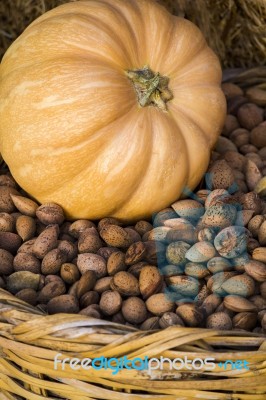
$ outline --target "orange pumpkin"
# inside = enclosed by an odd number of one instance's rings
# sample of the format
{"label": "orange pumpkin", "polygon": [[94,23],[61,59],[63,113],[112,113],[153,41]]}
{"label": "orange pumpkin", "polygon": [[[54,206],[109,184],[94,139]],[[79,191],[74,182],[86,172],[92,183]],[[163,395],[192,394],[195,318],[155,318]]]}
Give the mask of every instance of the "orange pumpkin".
{"label": "orange pumpkin", "polygon": [[22,188],[40,202],[52,201],[61,205],[69,218],[84,218],[95,219],[111,216],[130,221],[148,217],[180,197],[185,187],[192,189],[198,184],[207,168],[211,150],[221,130],[225,114],[225,99],[220,87],[221,69],[217,57],[207,45],[199,29],[187,20],[170,15],[163,7],[150,0],[91,0],[64,4],[46,13],[34,21],[10,47],[3,58],[0,68],[0,150],[14,177]]}

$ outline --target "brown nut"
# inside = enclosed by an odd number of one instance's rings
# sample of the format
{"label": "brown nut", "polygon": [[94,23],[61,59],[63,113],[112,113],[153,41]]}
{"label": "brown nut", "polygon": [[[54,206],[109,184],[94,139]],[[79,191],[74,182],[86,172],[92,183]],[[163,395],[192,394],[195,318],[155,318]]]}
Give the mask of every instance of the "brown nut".
{"label": "brown nut", "polygon": [[131,297],[123,301],[122,306],[122,314],[126,321],[133,324],[140,324],[146,319],[148,314],[147,311],[145,304],[143,300],[137,297]]}
{"label": "brown nut", "polygon": [[199,292],[195,298],[194,299],[195,303],[196,301],[197,306],[201,306],[206,298],[210,295],[210,293],[209,289],[208,289],[206,284],[204,284],[201,288]]}
{"label": "brown nut", "polygon": [[34,237],[35,236],[36,228],[36,223],[33,217],[22,215],[18,217],[16,221],[16,230],[18,234],[22,239],[24,241],[26,241]]}
{"label": "brown nut", "polygon": [[230,136],[230,133],[235,130],[239,127],[239,124],[237,118],[233,115],[227,114],[225,120],[223,129],[222,134],[227,137]]}
{"label": "brown nut", "polygon": [[113,225],[122,226],[122,223],[119,219],[111,217],[105,217],[100,220],[98,224],[98,228],[99,232],[100,230],[108,225]]}
{"label": "brown nut", "polygon": [[200,263],[208,261],[216,255],[216,250],[213,245],[213,244],[210,243],[205,241],[200,241],[202,242],[198,242],[188,249],[188,250],[185,255],[186,259],[192,262],[196,263]]}
{"label": "brown nut", "polygon": [[183,241],[178,241],[169,244],[166,249],[166,258],[169,263],[169,264],[180,265],[184,265],[186,262],[186,254],[188,250],[189,250],[191,246],[187,243]]}
{"label": "brown nut", "polygon": [[196,304],[181,304],[183,305],[178,306],[176,310],[177,315],[184,321],[187,326],[191,327],[195,327],[200,325],[203,319],[202,313],[200,311]]}
{"label": "brown nut", "polygon": [[266,246],[266,221],[264,221],[260,226],[258,232],[258,240],[261,246]]}
{"label": "brown nut", "polygon": [[155,316],[147,319],[140,325],[140,329],[143,330],[156,330],[160,328],[159,322],[160,318]]}
{"label": "brown nut", "polygon": [[147,299],[146,302],[146,306],[148,310],[149,311],[153,314],[159,316],[163,315],[165,312],[169,312],[173,311],[175,307],[175,303],[169,297],[169,296],[163,293],[156,293],[158,294],[154,294]]}
{"label": "brown nut", "polygon": [[186,275],[199,279],[202,279],[209,275],[210,273],[208,269],[205,265],[198,263],[188,262],[185,267],[185,269],[184,271]]}
{"label": "brown nut", "polygon": [[224,304],[226,308],[235,312],[243,312],[247,311],[248,312],[257,311],[257,307],[250,301],[247,299],[240,296],[234,295],[229,295],[224,298]]}
{"label": "brown nut", "polygon": [[76,295],[78,299],[82,297],[86,292],[88,292],[94,288],[96,281],[96,275],[94,271],[90,270],[88,270],[82,275],[78,282],[76,290]]}
{"label": "brown nut", "polygon": [[100,299],[100,294],[93,290],[86,293],[80,298],[79,302],[82,309],[87,307],[90,305],[94,304],[98,304]]}
{"label": "brown nut", "polygon": [[249,297],[253,295],[255,291],[255,285],[254,281],[249,275],[243,274],[242,275],[238,275],[230,278],[223,283],[221,287],[224,290],[229,294],[242,296],[245,297]]}
{"label": "brown nut", "polygon": [[110,256],[107,261],[107,270],[109,275],[112,276],[116,274],[117,272],[121,271],[126,270],[127,267],[125,263],[125,254],[121,251],[114,251]]}
{"label": "brown nut", "polygon": [[130,244],[134,244],[133,243],[141,241],[141,237],[138,232],[133,228],[135,227],[129,226],[127,227],[124,228],[124,229],[128,234],[130,238]]}
{"label": "brown nut", "polygon": [[34,255],[33,250],[33,245],[35,242],[37,238],[33,238],[25,242],[21,245],[17,251],[17,253],[26,253]]}
{"label": "brown nut", "polygon": [[231,330],[233,326],[232,321],[228,314],[224,312],[216,312],[208,317],[206,324],[207,329],[226,330]]}
{"label": "brown nut", "polygon": [[176,313],[172,312],[165,312],[161,317],[159,321],[159,326],[163,329],[164,329],[170,326],[174,326],[176,325],[180,326],[184,326],[184,322],[183,321]]}
{"label": "brown nut", "polygon": [[212,293],[205,298],[201,306],[200,305],[200,310],[202,310],[204,314],[205,315],[209,316],[210,315],[215,311],[222,302],[222,301],[221,297],[213,293]]}
{"label": "brown nut", "polygon": [[160,289],[162,285],[163,279],[158,268],[154,266],[146,265],[141,269],[139,277],[139,284],[140,292],[144,300],[160,290]]}
{"label": "brown nut", "polygon": [[252,253],[252,259],[258,261],[265,263],[266,263],[266,247],[259,247],[255,249]]}
{"label": "brown nut", "polygon": [[1,212],[0,215],[0,231],[5,232],[13,232],[14,230],[15,224],[15,220],[14,216],[5,212]]}
{"label": "brown nut", "polygon": [[110,246],[121,248],[125,248],[129,247],[132,243],[132,239],[130,234],[123,228],[117,225],[107,225],[101,228],[100,233],[100,235],[105,242]]}
{"label": "brown nut", "polygon": [[101,248],[103,244],[102,241],[99,236],[97,231],[93,226],[92,228],[88,228],[84,231],[80,233],[78,240],[78,247],[79,253],[97,253],[97,251]]}
{"label": "brown nut", "polygon": [[165,246],[163,243],[154,241],[146,241],[144,242],[145,248],[145,259],[148,263],[153,265],[157,263],[159,264],[165,260]]}
{"label": "brown nut", "polygon": [[266,146],[266,121],[264,121],[256,127],[252,129],[252,130],[250,134],[250,143],[252,144],[259,149],[260,149]]}
{"label": "brown nut", "polygon": [[93,290],[101,294],[102,293],[108,290],[110,290],[111,286],[112,277],[111,276],[108,276],[101,278],[97,280],[94,286]]}
{"label": "brown nut", "polygon": [[59,296],[55,297],[48,302],[47,306],[47,310],[49,314],[64,313],[78,313],[79,311],[79,305],[77,300],[75,297],[68,294],[64,294]]}
{"label": "brown nut", "polygon": [[133,275],[128,272],[124,271],[119,271],[121,272],[116,273],[113,278],[110,284],[112,289],[117,291],[121,294],[127,296],[136,296],[140,294],[139,283],[137,278]]}
{"label": "brown nut", "polygon": [[208,189],[224,189],[228,190],[229,188],[231,189],[234,183],[234,175],[232,170],[225,160],[218,160],[213,163],[208,172],[208,174],[206,178],[206,182]]}
{"label": "brown nut", "polygon": [[263,282],[260,286],[260,290],[261,296],[264,298],[262,299],[266,299],[266,282]]}
{"label": "brown nut", "polygon": [[139,262],[130,266],[127,271],[128,272],[135,276],[138,280],[139,279],[140,273],[143,267],[147,265],[148,265],[148,263],[143,261]]}
{"label": "brown nut", "polygon": [[189,276],[182,275],[180,276],[173,276],[166,278],[166,282],[171,291],[172,295],[177,299],[181,297],[185,297],[194,298],[199,292],[199,280]]}
{"label": "brown nut", "polygon": [[47,303],[53,298],[62,295],[66,293],[66,287],[64,283],[60,280],[54,280],[56,281],[52,281],[44,286],[42,290],[39,292],[38,297],[38,302],[46,304]]}
{"label": "brown nut", "polygon": [[61,225],[63,222],[65,218],[63,210],[61,206],[55,203],[49,202],[51,203],[45,203],[40,206],[36,209],[36,215],[39,220],[44,224],[46,225],[55,224]]}
{"label": "brown nut", "polygon": [[233,323],[233,327],[236,329],[253,330],[251,329],[255,328],[257,321],[257,313],[249,312],[240,312],[234,316],[232,321]]}
{"label": "brown nut", "polygon": [[17,184],[13,177],[8,173],[4,173],[6,174],[0,175],[0,186],[6,186],[10,187],[17,188]]}
{"label": "brown nut", "polygon": [[60,270],[62,264],[66,262],[67,257],[66,256],[62,251],[57,248],[55,248],[46,253],[42,260],[41,264],[41,268],[42,274],[46,275],[51,274],[57,274]]}
{"label": "brown nut", "polygon": [[136,223],[135,227],[134,227],[137,232],[142,236],[147,232],[148,232],[153,229],[153,227],[149,222],[142,220]]}
{"label": "brown nut", "polygon": [[11,213],[15,211],[15,206],[10,196],[11,194],[15,195],[19,195],[19,193],[15,188],[8,186],[4,186],[0,185],[0,212]]}
{"label": "brown nut", "polygon": [[97,319],[101,319],[101,315],[99,310],[94,307],[96,305],[94,304],[92,305],[90,305],[83,309],[78,313],[81,315],[85,315],[89,317]]}
{"label": "brown nut", "polygon": [[14,270],[17,271],[28,271],[36,274],[40,274],[41,272],[41,265],[40,260],[37,259],[34,255],[26,253],[18,253],[14,258],[13,262]]}
{"label": "brown nut", "polygon": [[27,289],[23,289],[18,292],[17,292],[15,296],[21,300],[26,302],[33,306],[36,306],[37,302],[37,294],[36,290],[28,288]]}
{"label": "brown nut", "polygon": [[99,305],[100,305],[100,308],[104,315],[111,316],[115,314],[120,311],[122,304],[122,298],[119,292],[109,290],[102,293]]}
{"label": "brown nut", "polygon": [[261,225],[265,220],[264,216],[262,215],[256,215],[249,221],[248,226],[248,228],[254,238],[256,238],[258,237],[259,229]]}
{"label": "brown nut", "polygon": [[35,217],[37,208],[38,208],[38,204],[34,201],[26,197],[20,196],[22,195],[10,194],[12,200],[16,208],[24,215]]}
{"label": "brown nut", "polygon": [[229,260],[222,257],[214,257],[208,261],[207,266],[208,270],[213,274],[215,274],[219,272],[223,272],[232,270],[234,268]]}
{"label": "brown nut", "polygon": [[10,232],[0,232],[0,248],[10,252],[10,253],[15,254],[18,250],[21,245],[22,241],[21,237],[18,235],[14,233]]}
{"label": "brown nut", "polygon": [[7,286],[7,290],[13,294],[15,294],[21,290],[24,289],[28,288],[36,290],[38,289],[40,279],[40,275],[39,274],[35,274],[27,271],[17,271],[19,272],[15,272],[7,277],[6,282]]}
{"label": "brown nut", "polygon": [[266,279],[266,266],[264,263],[257,261],[250,260],[249,262],[245,264],[244,268],[246,273],[254,279],[259,282],[264,282]]}
{"label": "brown nut", "polygon": [[265,299],[260,295],[254,295],[249,298],[249,301],[251,301],[259,311],[264,310],[266,310],[266,299]]}
{"label": "brown nut", "polygon": [[65,254],[66,258],[66,262],[71,262],[77,255],[77,251],[78,251],[76,242],[75,244],[67,240],[58,240],[58,249]]}
{"label": "brown nut", "polygon": [[36,257],[42,259],[46,254],[57,246],[57,240],[59,232],[58,225],[51,225],[46,228],[36,239],[33,245],[33,249],[32,250]]}
{"label": "brown nut", "polygon": [[80,273],[77,266],[75,264],[71,263],[63,263],[61,266],[60,271],[60,275],[64,282],[65,282],[70,285],[71,285],[77,281],[78,281],[80,277]]}
{"label": "brown nut", "polygon": [[13,273],[14,272],[13,261],[14,258],[12,254],[6,250],[2,249],[0,249],[0,275],[9,275]]}
{"label": "brown nut", "polygon": [[263,122],[263,109],[252,103],[248,103],[241,105],[242,106],[238,109],[237,116],[239,122],[242,127],[248,130],[252,130],[254,128],[262,122]]}
{"label": "brown nut", "polygon": [[181,218],[185,218],[189,220],[196,220],[200,218],[204,213],[204,209],[203,205],[199,202],[195,200],[191,199],[186,199],[182,200],[179,200],[172,204],[171,206],[174,210]]}
{"label": "brown nut", "polygon": [[100,248],[97,252],[97,254],[104,258],[107,262],[109,258],[114,252],[120,251],[119,250],[119,249],[114,247],[110,247],[104,246]]}
{"label": "brown nut", "polygon": [[95,224],[92,222],[88,220],[84,220],[84,219],[82,220],[77,220],[75,221],[69,226],[68,233],[75,238],[78,239],[79,236],[81,232],[85,231],[87,229],[92,227],[96,228]]}
{"label": "brown nut", "polygon": [[81,254],[78,254],[77,263],[78,268],[82,276],[85,272],[90,270],[95,272],[96,274],[96,278],[98,279],[103,277],[106,276],[107,272],[107,267],[106,262],[104,258],[96,254],[92,253],[85,253]]}
{"label": "brown nut", "polygon": [[127,265],[131,265],[143,260],[146,250],[144,243],[142,241],[138,241],[130,245],[126,252],[125,257],[125,264]]}

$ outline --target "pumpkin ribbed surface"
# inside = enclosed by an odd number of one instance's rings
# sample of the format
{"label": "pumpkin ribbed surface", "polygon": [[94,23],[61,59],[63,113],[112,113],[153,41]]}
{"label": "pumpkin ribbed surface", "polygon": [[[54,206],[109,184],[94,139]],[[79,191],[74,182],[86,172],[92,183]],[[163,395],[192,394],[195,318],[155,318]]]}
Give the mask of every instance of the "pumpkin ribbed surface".
{"label": "pumpkin ribbed surface", "polygon": [[[189,21],[171,15],[157,3],[147,0],[92,0],[65,4],[48,12],[34,21],[10,47],[3,58],[0,69],[0,150],[14,177],[22,188],[40,202],[52,201],[61,205],[69,218],[82,218],[97,219],[109,215],[128,221],[148,217],[177,199],[186,187],[193,189],[199,182],[207,168],[211,149],[215,143],[222,127],[225,113],[225,99],[220,87],[221,69],[217,57],[207,45],[200,31]],[[167,89],[171,96],[162,109],[152,102],[143,107],[139,104],[136,88],[128,75],[128,71],[142,71],[147,65],[153,77],[157,74],[167,80]],[[158,86],[152,94],[160,96],[163,90]]]}

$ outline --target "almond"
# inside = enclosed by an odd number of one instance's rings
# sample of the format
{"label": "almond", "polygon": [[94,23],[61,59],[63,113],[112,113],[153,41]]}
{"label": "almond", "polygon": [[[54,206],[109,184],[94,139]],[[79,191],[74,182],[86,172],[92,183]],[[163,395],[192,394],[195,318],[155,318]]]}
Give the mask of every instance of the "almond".
{"label": "almond", "polygon": [[105,242],[110,246],[121,248],[125,248],[129,247],[132,243],[132,241],[129,233],[125,231],[126,230],[121,227],[117,225],[111,225],[107,225],[100,229],[100,235]]}
{"label": "almond", "polygon": [[249,330],[253,329],[256,325],[257,321],[257,314],[253,312],[240,312],[234,316],[232,321],[233,323],[234,328],[239,329]]}
{"label": "almond", "polygon": [[146,302],[146,306],[148,310],[149,311],[153,314],[159,316],[163,315],[165,312],[169,312],[174,310],[175,306],[175,303],[169,299],[169,297],[163,293],[156,293],[158,294],[154,294],[147,299]]}
{"label": "almond", "polygon": [[55,297],[48,302],[47,309],[49,314],[63,313],[67,313],[74,314],[79,312],[79,306],[78,301],[75,297],[68,294],[66,294]]}
{"label": "almond", "polygon": [[112,276],[116,274],[117,272],[121,271],[126,270],[125,258],[125,254],[121,251],[117,251],[113,253],[112,253],[108,259],[107,262],[107,268],[108,274]]}
{"label": "almond", "polygon": [[199,219],[204,213],[204,209],[203,205],[199,202],[195,200],[191,199],[187,199],[183,200],[180,200],[172,204],[171,206],[180,217],[194,220],[195,219]]}
{"label": "almond", "polygon": [[127,296],[136,296],[140,294],[139,283],[137,278],[133,275],[128,272],[124,271],[120,271],[114,275],[113,279],[111,283],[111,287],[113,290],[117,290],[120,294]]}
{"label": "almond", "polygon": [[231,330],[232,328],[233,327],[231,318],[226,313],[222,312],[218,312],[209,316],[207,320],[206,326],[208,329],[225,330]]}
{"label": "almond", "polygon": [[12,254],[6,250],[4,249],[0,249],[0,276],[3,275],[9,275],[13,273],[14,272],[13,261],[14,258]]}
{"label": "almond", "polygon": [[186,252],[185,257],[190,261],[197,263],[205,262],[209,260],[215,256],[216,254],[216,250],[212,244],[206,241],[200,241],[202,242],[198,242],[195,244]]}
{"label": "almond", "polygon": [[194,304],[184,304],[179,306],[176,310],[177,315],[184,321],[187,326],[191,327],[195,327],[201,324],[203,317],[197,306]]}
{"label": "almond", "polygon": [[131,297],[124,301],[123,300],[122,309],[122,314],[126,321],[133,324],[140,324],[147,318],[148,312],[147,314],[147,309],[143,300],[137,297]]}
{"label": "almond", "polygon": [[106,262],[103,257],[100,256],[96,254],[90,253],[85,253],[81,254],[78,254],[77,263],[79,270],[82,275],[88,270],[93,271],[96,273],[96,277],[99,278],[106,276],[107,272],[107,267]]}
{"label": "almond", "polygon": [[249,262],[244,265],[245,272],[254,279],[259,282],[264,282],[266,279],[266,266],[264,263],[257,261],[250,260]]}
{"label": "almond", "polygon": [[229,295],[224,298],[224,304],[226,308],[235,312],[243,312],[247,311],[248,312],[257,311],[257,307],[250,301],[245,298],[242,297],[237,295]]}
{"label": "almond", "polygon": [[39,285],[40,280],[40,276],[39,274],[35,274],[27,271],[17,271],[19,272],[15,272],[7,277],[6,281],[7,285],[7,290],[13,294],[15,294],[21,290],[24,289],[28,288],[32,289],[37,290]]}
{"label": "almond", "polygon": [[51,225],[53,226],[48,226],[36,239],[34,242],[32,250],[34,254],[38,258],[43,258],[50,250],[54,249],[57,245],[57,240],[59,232],[58,225]]}
{"label": "almond", "polygon": [[140,261],[144,258],[146,250],[144,243],[142,241],[138,241],[129,246],[129,247],[126,252],[125,257],[125,261],[126,265],[131,265]]}
{"label": "almond", "polygon": [[157,267],[148,265],[142,268],[140,272],[139,278],[139,282],[140,292],[144,300],[145,299],[146,299],[156,292],[161,288],[163,279]]}
{"label": "almond", "polygon": [[10,195],[15,206],[22,214],[34,217],[36,216],[36,211],[38,207],[38,204],[34,201],[26,197],[21,196],[13,194],[10,194]]}
{"label": "almond", "polygon": [[13,194],[14,195],[19,195],[19,193],[15,188],[8,186],[2,186],[1,184],[0,189],[0,212],[11,213],[15,211],[15,206],[10,196]]}
{"label": "almond", "polygon": [[56,224],[61,225],[63,222],[65,218],[63,210],[61,206],[55,203],[49,202],[51,203],[45,203],[40,206],[36,209],[36,215],[39,220],[44,224],[47,225],[52,224]]}
{"label": "almond", "polygon": [[35,236],[36,228],[36,223],[34,219],[34,218],[24,215],[20,215],[16,221],[16,230],[18,234],[22,239],[24,241],[26,241],[34,237]]}
{"label": "almond", "polygon": [[[111,316],[115,314],[120,311],[122,304],[122,298],[119,292],[115,291],[108,290],[103,293],[102,294],[99,305],[100,305],[100,308],[104,315]],[[124,308],[124,313],[125,311],[125,306]]]}
{"label": "almond", "polygon": [[96,275],[94,271],[90,270],[88,270],[82,275],[78,282],[76,290],[76,295],[78,299],[83,296],[86,292],[88,292],[94,288],[96,281]]}
{"label": "almond", "polygon": [[230,278],[223,283],[221,287],[224,290],[229,294],[242,296],[245,297],[249,297],[253,295],[255,291],[255,285],[254,281],[249,275],[243,274],[242,275],[238,275]]}
{"label": "almond", "polygon": [[96,228],[95,224],[92,222],[88,220],[76,220],[69,226],[69,230],[68,230],[70,235],[77,239],[79,237],[80,233],[84,231],[89,228],[93,228],[92,227]]}

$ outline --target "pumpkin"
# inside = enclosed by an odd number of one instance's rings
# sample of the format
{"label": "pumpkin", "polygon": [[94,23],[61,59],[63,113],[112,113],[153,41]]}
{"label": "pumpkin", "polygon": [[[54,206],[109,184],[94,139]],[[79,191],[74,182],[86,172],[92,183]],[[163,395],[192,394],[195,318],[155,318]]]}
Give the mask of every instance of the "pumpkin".
{"label": "pumpkin", "polygon": [[194,189],[207,169],[211,151],[221,130],[225,115],[225,99],[220,87],[221,71],[219,61],[196,26],[187,20],[172,15],[156,2],[147,0],[90,0],[64,4],[46,13],[34,21],[9,48],[3,58],[0,67],[0,151],[17,183],[32,197],[41,203],[52,201],[62,206],[70,219],[78,218],[99,219],[106,216],[116,217],[125,221],[133,221],[143,218],[148,218],[180,197],[185,188]]}

